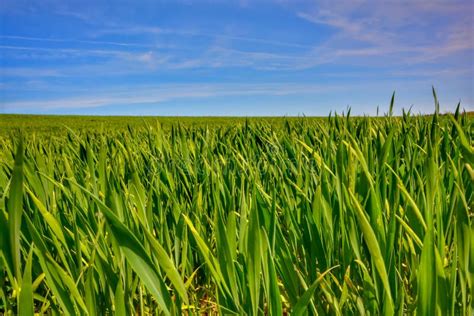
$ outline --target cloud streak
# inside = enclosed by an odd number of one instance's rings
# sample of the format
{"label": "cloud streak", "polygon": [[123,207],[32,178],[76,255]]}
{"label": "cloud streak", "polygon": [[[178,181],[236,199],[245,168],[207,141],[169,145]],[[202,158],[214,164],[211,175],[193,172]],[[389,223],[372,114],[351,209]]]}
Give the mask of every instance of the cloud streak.
{"label": "cloud streak", "polygon": [[157,45],[150,45],[134,43],[124,42],[105,41],[91,40],[70,39],[60,38],[53,38],[31,37],[24,36],[4,35],[0,35],[0,39],[8,39],[19,40],[40,42],[44,42],[67,43],[85,44],[102,45],[107,45],[128,47],[151,48],[156,48],[160,47]]}
{"label": "cloud streak", "polygon": [[[321,52],[331,51],[334,57],[376,57],[381,58],[396,54],[395,58],[390,58],[391,62],[416,64],[431,62],[463,52],[474,50],[474,35],[472,23],[473,5],[468,5],[454,1],[450,2],[413,1],[407,2],[370,1],[338,2],[339,6],[333,6],[323,1],[317,1],[313,8],[308,12],[297,11],[297,16],[316,25],[326,25],[335,29],[335,34],[321,46],[315,49]],[[439,20],[445,17],[448,11],[453,17],[447,27],[440,28]],[[405,31],[410,27],[410,32]]]}
{"label": "cloud streak", "polygon": [[72,97],[52,99],[7,101],[3,103],[5,112],[13,111],[66,109],[64,108],[75,109],[94,108],[113,105],[156,104],[166,101],[179,99],[216,97],[229,96],[247,96],[264,95],[279,96],[295,94],[316,93],[331,90],[340,90],[346,88],[343,86],[335,86],[329,87],[325,85],[292,83],[276,84],[169,84],[154,86],[141,86],[125,89],[117,89],[106,91],[90,91],[85,95],[78,97]]}
{"label": "cloud streak", "polygon": [[147,26],[131,26],[127,27],[122,26],[96,31],[93,34],[94,38],[112,34],[115,35],[119,34],[136,35],[172,35],[184,37],[204,37],[212,39],[225,39],[240,42],[247,42],[257,44],[276,46],[299,48],[311,48],[311,45],[291,42],[272,40],[261,38],[228,34],[213,33],[195,30],[177,29],[162,28]]}

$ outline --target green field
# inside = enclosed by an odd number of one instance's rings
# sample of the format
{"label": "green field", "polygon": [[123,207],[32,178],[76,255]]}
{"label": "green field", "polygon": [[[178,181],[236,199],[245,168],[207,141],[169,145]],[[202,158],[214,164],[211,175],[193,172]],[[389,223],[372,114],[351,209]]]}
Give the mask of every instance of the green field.
{"label": "green field", "polygon": [[472,315],[474,308],[474,148],[474,118],[465,114],[439,116],[436,112],[433,116],[363,117],[332,116],[324,118],[165,118],[34,116],[2,115],[0,122],[0,314],[142,314],[222,314],[255,315],[260,314],[329,315]]}
{"label": "green field", "polygon": [[[68,132],[68,128],[72,128],[76,131],[111,132],[124,131],[130,128],[143,128],[143,126],[155,125],[159,122],[161,129],[168,130],[173,126],[181,125],[188,128],[197,127],[207,127],[212,128],[233,126],[247,122],[254,123],[265,123],[270,124],[276,127],[281,127],[285,121],[293,122],[302,120],[302,117],[290,117],[282,119],[281,117],[218,117],[167,117],[133,116],[72,116],[50,115],[23,115],[5,114],[0,116],[0,135],[7,136],[16,131],[20,130],[30,135],[55,136],[62,135]],[[308,121],[314,121],[319,120],[322,118],[310,117],[303,120]]]}

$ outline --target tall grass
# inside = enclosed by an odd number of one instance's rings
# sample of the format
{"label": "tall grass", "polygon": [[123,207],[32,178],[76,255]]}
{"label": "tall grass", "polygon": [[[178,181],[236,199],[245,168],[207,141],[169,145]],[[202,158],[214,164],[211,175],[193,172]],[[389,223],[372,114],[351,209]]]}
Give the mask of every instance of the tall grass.
{"label": "tall grass", "polygon": [[473,206],[474,160],[472,119],[458,111],[455,116],[412,116],[405,112],[403,117],[357,118],[334,116],[319,120],[293,120],[278,126],[256,122],[210,128],[175,124],[170,130],[162,130],[159,123],[118,132],[108,131],[70,132],[60,137],[1,138],[0,143],[0,312],[30,314],[35,312],[55,314],[229,314],[293,314],[297,315],[364,314],[470,315],[473,311],[474,247]]}

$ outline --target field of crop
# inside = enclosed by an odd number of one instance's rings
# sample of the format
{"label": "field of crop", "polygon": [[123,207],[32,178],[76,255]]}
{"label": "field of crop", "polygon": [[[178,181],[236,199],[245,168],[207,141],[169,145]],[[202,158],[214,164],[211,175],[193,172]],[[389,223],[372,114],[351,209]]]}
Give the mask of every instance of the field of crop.
{"label": "field of crop", "polygon": [[[127,119],[118,119],[112,126],[105,118],[59,118],[2,116],[0,139],[0,313],[29,315],[35,313],[105,315],[150,314],[178,315],[222,314],[367,315],[472,315],[474,302],[474,182],[473,117],[458,112],[453,116],[412,116],[371,118],[336,116],[326,118],[264,119],[181,119],[177,124],[172,118],[136,120],[127,127]],[[34,134],[31,128],[35,123],[42,126]],[[23,134],[13,130],[23,126]]]}

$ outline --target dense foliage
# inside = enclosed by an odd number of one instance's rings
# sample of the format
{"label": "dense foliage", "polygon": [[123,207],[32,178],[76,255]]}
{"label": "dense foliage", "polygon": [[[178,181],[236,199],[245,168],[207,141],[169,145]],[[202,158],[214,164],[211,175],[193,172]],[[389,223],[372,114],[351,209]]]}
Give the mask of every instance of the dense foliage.
{"label": "dense foliage", "polygon": [[472,118],[457,112],[455,116],[414,116],[371,118],[330,117],[325,119],[281,119],[279,124],[257,120],[210,127],[173,124],[163,130],[158,122],[148,121],[123,130],[74,130],[52,137],[26,135],[0,139],[0,311],[29,314],[36,312],[75,314],[196,314],[209,313],[232,314],[367,314],[468,315],[473,312],[474,248],[473,206],[474,160]]}

